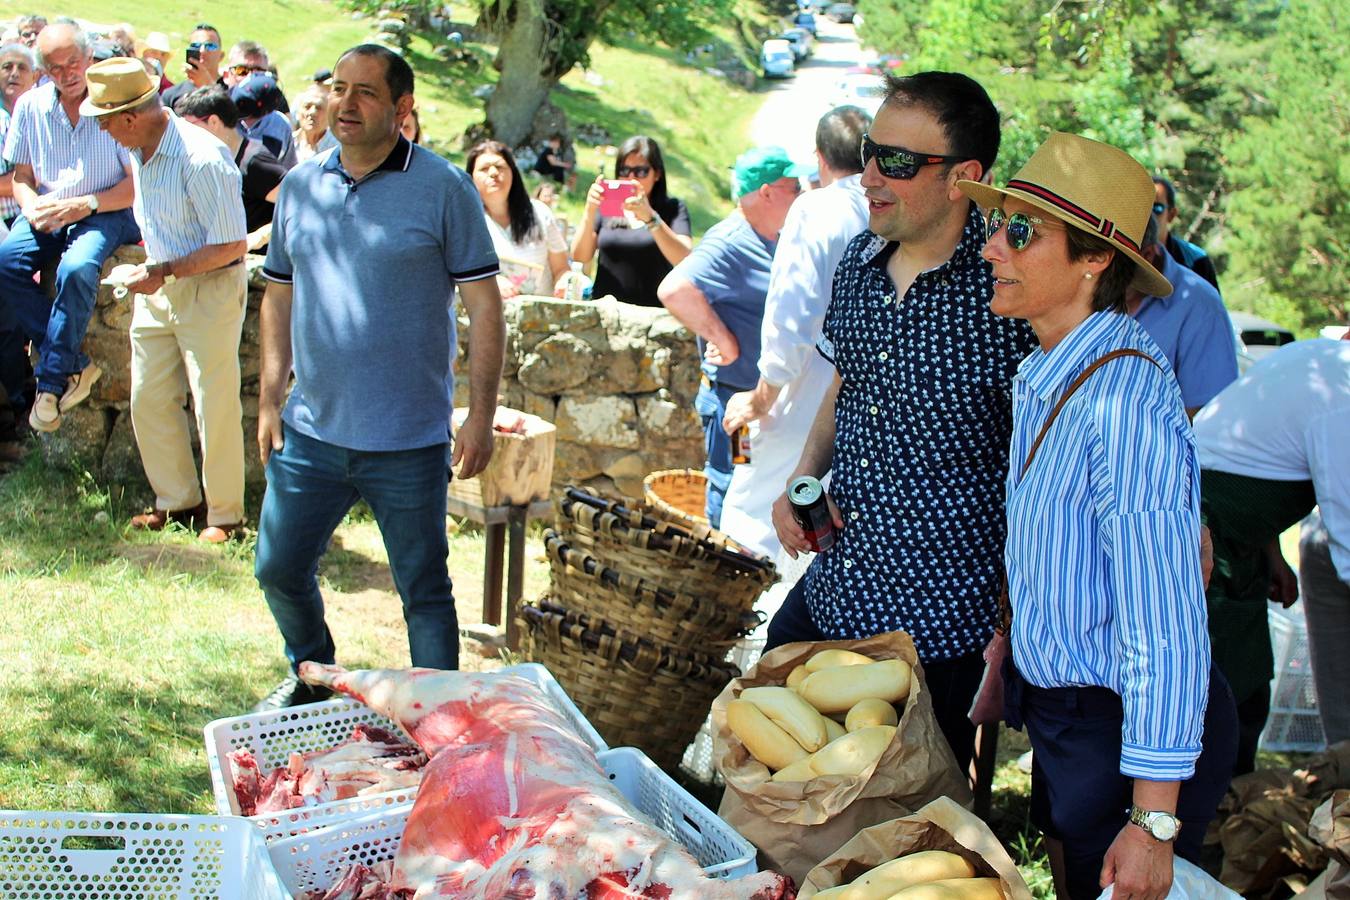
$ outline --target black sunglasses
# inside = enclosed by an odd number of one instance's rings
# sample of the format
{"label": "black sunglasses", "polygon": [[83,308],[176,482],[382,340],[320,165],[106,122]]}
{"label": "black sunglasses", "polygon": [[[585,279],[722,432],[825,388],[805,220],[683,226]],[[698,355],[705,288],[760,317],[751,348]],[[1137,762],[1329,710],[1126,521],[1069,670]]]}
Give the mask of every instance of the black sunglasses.
{"label": "black sunglasses", "polygon": [[861,141],[860,154],[864,169],[870,160],[876,159],[878,169],[884,177],[895,179],[906,180],[914,178],[921,167],[949,162],[960,162],[970,157],[917,153],[901,147],[878,144],[871,140],[870,135],[864,134]]}
{"label": "black sunglasses", "polygon": [[1008,215],[1001,209],[995,208],[988,212],[986,223],[986,237],[990,240],[1007,223],[1007,243],[1013,250],[1020,251],[1027,247],[1035,235],[1034,226],[1044,225],[1046,220],[1020,212]]}
{"label": "black sunglasses", "polygon": [[617,177],[622,178],[632,177],[639,178],[645,178],[651,173],[652,169],[649,165],[628,166],[621,165],[616,168],[616,173]]}
{"label": "black sunglasses", "polygon": [[1165,213],[1168,208],[1167,204],[1160,202],[1155,202],[1152,206],[1152,212],[1156,215],[1161,215]]}

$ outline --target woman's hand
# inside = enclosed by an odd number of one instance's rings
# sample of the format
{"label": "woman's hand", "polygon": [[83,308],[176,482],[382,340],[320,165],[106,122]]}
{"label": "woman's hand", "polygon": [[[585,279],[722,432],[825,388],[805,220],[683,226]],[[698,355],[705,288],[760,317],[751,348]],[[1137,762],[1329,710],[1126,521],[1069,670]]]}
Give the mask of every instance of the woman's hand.
{"label": "woman's hand", "polygon": [[1099,882],[1101,889],[1114,884],[1112,900],[1164,900],[1170,889],[1173,878],[1173,846],[1171,842],[1158,841],[1140,827],[1128,823],[1116,837],[1105,856]]}
{"label": "woman's hand", "polygon": [[600,207],[604,192],[604,176],[599,174],[588,190],[586,198],[584,222],[588,225],[592,222]]}
{"label": "woman's hand", "polygon": [[511,279],[504,275],[498,274],[496,278],[500,294],[503,299],[514,297],[520,294],[519,288]]}
{"label": "woman's hand", "polygon": [[635,187],[636,193],[624,201],[624,210],[631,213],[644,224],[649,223],[656,214],[650,204],[646,193],[638,181],[630,181]]}

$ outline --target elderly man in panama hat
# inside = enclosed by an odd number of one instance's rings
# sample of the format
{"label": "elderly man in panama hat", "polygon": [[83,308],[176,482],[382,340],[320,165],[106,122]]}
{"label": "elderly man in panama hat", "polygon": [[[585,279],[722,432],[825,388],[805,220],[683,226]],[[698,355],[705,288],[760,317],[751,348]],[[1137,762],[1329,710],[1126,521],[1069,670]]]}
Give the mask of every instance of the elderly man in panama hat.
{"label": "elderly man in panama hat", "polygon": [[[2,155],[14,165],[13,192],[22,212],[0,248],[0,381],[16,411],[25,405],[23,366],[14,367],[12,349],[28,339],[38,348],[37,392],[28,421],[36,431],[51,432],[60,427],[62,414],[87,398],[101,371],[81,350],[104,260],[120,246],[140,240],[131,210],[133,191],[128,154],[81,111],[90,59],[89,39],[76,25],[57,23],[44,28],[36,41],[39,60],[51,81],[25,93],[16,104]],[[50,298],[32,276],[57,259],[54,297]]]}
{"label": "elderly man in panama hat", "polygon": [[[80,113],[97,119],[100,128],[129,150],[136,191],[135,216],[143,234],[148,260],[120,278],[135,297],[130,333],[132,348],[131,417],[144,468],[157,497],[154,511],[132,518],[133,527],[158,530],[172,520],[205,526],[199,537],[214,544],[227,540],[244,521],[244,467],[238,347],[246,306],[246,276],[242,262],[247,243],[240,173],[226,147],[212,135],[176,117],[163,107],[154,81],[138,60],[118,58],[92,65],[88,73],[90,89]],[[190,390],[202,447],[202,478],[198,484],[184,404]]]}
{"label": "elderly man in panama hat", "polygon": [[1074,135],[1053,134],[1003,189],[964,179],[956,187],[988,212],[988,237],[981,255],[992,265],[994,314],[1029,322],[1039,345],[1022,361],[1013,380],[1013,418],[1007,496],[1006,584],[1012,613],[1005,711],[1010,725],[1027,728],[1033,749],[1032,818],[1046,835],[1058,893],[1073,900],[1091,900],[1109,883],[1118,899],[1163,900],[1172,882],[1173,853],[1197,862],[1206,828],[1227,788],[1236,751],[1237,718],[1230,686],[1212,663],[1200,555],[1200,472],[1195,441],[1175,376],[1163,352],[1125,309],[1128,289],[1164,298],[1173,287],[1140,251],[1153,197],[1149,173],[1122,150]]}

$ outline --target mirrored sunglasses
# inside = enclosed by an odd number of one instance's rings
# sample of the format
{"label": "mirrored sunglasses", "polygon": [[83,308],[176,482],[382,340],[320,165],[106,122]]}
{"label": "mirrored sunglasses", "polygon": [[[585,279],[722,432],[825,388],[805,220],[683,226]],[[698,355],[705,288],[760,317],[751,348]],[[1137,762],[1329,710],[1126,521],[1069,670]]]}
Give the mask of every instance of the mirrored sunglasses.
{"label": "mirrored sunglasses", "polygon": [[989,210],[986,223],[986,238],[991,239],[1007,223],[1007,242],[1012,249],[1020,251],[1026,248],[1035,235],[1035,226],[1044,225],[1047,220],[1020,212],[1007,216],[1001,208]]}
{"label": "mirrored sunglasses", "polygon": [[242,77],[255,73],[269,73],[268,69],[261,67],[242,64],[238,64],[229,67],[229,71],[237,76]]}
{"label": "mirrored sunglasses", "polygon": [[215,42],[192,42],[187,46],[191,49],[210,52],[218,51],[221,49],[219,44]]}
{"label": "mirrored sunglasses", "polygon": [[1162,215],[1166,212],[1168,208],[1166,204],[1161,202],[1155,202],[1152,206],[1152,213],[1155,215]]}
{"label": "mirrored sunglasses", "polygon": [[917,153],[901,147],[878,144],[870,139],[870,135],[863,134],[860,149],[861,162],[864,168],[874,159],[881,174],[885,177],[894,179],[907,180],[914,178],[922,167],[949,162],[963,162],[967,157]]}
{"label": "mirrored sunglasses", "polygon": [[647,165],[631,166],[621,165],[616,168],[616,177],[621,178],[633,177],[636,178],[644,178],[648,176],[652,170],[651,166]]}

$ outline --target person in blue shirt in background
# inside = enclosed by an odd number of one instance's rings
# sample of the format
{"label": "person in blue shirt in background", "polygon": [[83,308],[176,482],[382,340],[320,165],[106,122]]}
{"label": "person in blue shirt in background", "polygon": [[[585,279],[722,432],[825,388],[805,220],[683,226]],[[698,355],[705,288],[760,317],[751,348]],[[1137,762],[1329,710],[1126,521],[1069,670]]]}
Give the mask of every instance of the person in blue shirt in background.
{"label": "person in blue shirt in background", "polygon": [[1156,213],[1150,217],[1140,252],[1142,257],[1161,272],[1174,288],[1166,297],[1148,295],[1136,290],[1127,291],[1127,309],[1164,352],[1177,378],[1187,414],[1191,418],[1207,403],[1238,377],[1236,340],[1232,324],[1218,290],[1198,274],[1175,261],[1159,241],[1160,219]]}
{"label": "person in blue shirt in background", "polygon": [[1202,248],[1171,233],[1170,228],[1172,223],[1178,216],[1175,187],[1166,177],[1156,176],[1152,179],[1155,190],[1155,200],[1152,208],[1159,221],[1160,228],[1158,238],[1172,258],[1181,265],[1199,275],[1218,290],[1217,274],[1212,260]]}
{"label": "person in blue shirt in background", "polygon": [[761,327],[772,259],[787,212],[802,189],[799,180],[806,170],[792,161],[781,147],[759,147],[746,152],[736,162],[733,179],[738,208],[708,231],[699,245],[664,278],[658,289],[658,298],[673,316],[697,335],[704,377],[695,404],[705,433],[707,490],[706,515],[714,528],[720,524],[722,504],[733,473],[731,437],[721,428],[728,400],[733,394],[749,390],[757,383]]}
{"label": "person in blue shirt in background", "polygon": [[1005,667],[1005,716],[1012,727],[1026,727],[1033,747],[1032,818],[1045,834],[1059,897],[1090,900],[1111,884],[1115,896],[1132,900],[1163,900],[1173,881],[1173,853],[1197,862],[1205,832],[1230,781],[1237,745],[1237,718],[1231,690],[1212,662],[1200,556],[1200,466],[1180,391],[1160,348],[1125,310],[1127,288],[1163,298],[1173,287],[1139,252],[1153,195],[1146,169],[1114,147],[1069,134],[1053,134],[1002,190],[965,179],[957,187],[988,212],[988,238],[982,254],[992,265],[994,314],[1029,321],[1039,345],[1020,365],[1013,381],[1013,428],[1006,490],[1008,531],[1005,561],[1011,616],[1011,654]]}

